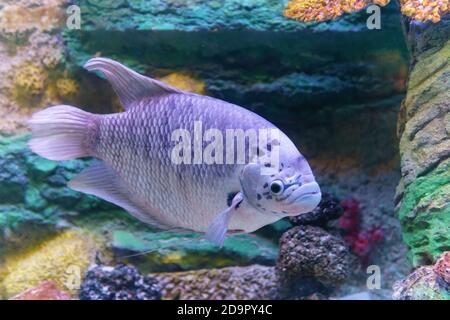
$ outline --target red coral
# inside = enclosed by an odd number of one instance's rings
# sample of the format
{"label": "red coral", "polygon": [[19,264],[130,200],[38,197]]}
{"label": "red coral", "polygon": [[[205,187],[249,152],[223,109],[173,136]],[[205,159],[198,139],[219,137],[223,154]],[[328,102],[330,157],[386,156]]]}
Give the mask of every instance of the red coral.
{"label": "red coral", "polygon": [[341,205],[344,211],[344,213],[338,221],[338,225],[344,235],[344,239],[349,245],[353,253],[355,253],[361,260],[362,264],[368,264],[370,258],[370,254],[375,244],[383,240],[385,235],[384,230],[380,227],[374,227],[368,230],[362,230],[360,224],[360,204],[354,197],[341,201]]}

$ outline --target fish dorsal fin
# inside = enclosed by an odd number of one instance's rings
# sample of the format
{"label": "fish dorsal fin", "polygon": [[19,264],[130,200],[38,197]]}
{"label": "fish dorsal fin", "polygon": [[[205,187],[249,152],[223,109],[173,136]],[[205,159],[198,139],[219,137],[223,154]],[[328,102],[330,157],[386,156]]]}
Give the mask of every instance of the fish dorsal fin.
{"label": "fish dorsal fin", "polygon": [[143,98],[173,93],[183,93],[183,91],[142,75],[113,60],[106,58],[93,58],[86,62],[84,68],[91,72],[96,71],[101,71],[112,86],[114,90],[119,97],[125,110],[127,110],[132,107],[135,103]]}
{"label": "fish dorsal fin", "polygon": [[96,196],[109,202],[116,204],[126,210],[132,215],[138,219],[161,229],[172,229],[172,228],[155,219],[142,208],[131,200],[128,190],[119,176],[102,161],[96,161],[96,162],[84,170],[68,183],[68,185],[71,189]]}

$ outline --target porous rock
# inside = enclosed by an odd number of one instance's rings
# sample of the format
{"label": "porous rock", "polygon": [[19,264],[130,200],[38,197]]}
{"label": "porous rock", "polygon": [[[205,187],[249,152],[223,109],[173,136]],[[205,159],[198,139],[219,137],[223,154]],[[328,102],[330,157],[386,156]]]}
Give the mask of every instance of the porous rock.
{"label": "porous rock", "polygon": [[280,240],[280,251],[276,266],[276,270],[279,278],[280,284],[285,291],[297,291],[296,285],[309,280],[314,279],[326,287],[334,287],[342,283],[349,277],[351,270],[351,263],[352,259],[347,246],[341,238],[330,234],[321,228],[314,226],[297,226],[284,233]]}
{"label": "porous rock", "polygon": [[132,266],[122,264],[114,267],[102,265],[92,265],[88,270],[85,278],[81,286],[80,295],[80,300],[159,300],[161,297],[160,286],[153,277],[141,275],[137,269]]}

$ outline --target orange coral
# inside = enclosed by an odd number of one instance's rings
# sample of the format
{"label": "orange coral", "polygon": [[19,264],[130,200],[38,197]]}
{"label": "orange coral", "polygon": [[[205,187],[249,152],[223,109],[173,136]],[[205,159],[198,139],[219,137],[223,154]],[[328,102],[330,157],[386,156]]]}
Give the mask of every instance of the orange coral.
{"label": "orange coral", "polygon": [[440,21],[443,15],[450,12],[450,5],[448,0],[439,0],[435,1],[431,0],[401,0],[401,10],[404,15],[411,17],[416,20],[421,21],[432,21],[435,23]]}
{"label": "orange coral", "polygon": [[284,14],[287,17],[307,22],[314,21],[324,21],[337,18],[338,17],[345,13],[349,13],[361,10],[371,4],[375,4],[383,6],[390,2],[389,0],[291,0],[286,7]]}
{"label": "orange coral", "polygon": [[[383,6],[388,4],[391,0],[291,0],[288,4],[284,12],[285,17],[307,22],[314,21],[319,22],[334,19],[345,13],[349,13],[359,11],[372,4]],[[428,21],[439,22],[443,15],[450,12],[449,0],[400,0],[401,10],[403,14],[419,21]]]}

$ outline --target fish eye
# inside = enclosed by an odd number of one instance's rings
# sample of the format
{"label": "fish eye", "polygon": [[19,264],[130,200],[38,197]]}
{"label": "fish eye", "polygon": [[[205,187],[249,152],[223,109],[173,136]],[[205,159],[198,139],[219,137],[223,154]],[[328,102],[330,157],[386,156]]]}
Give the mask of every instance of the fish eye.
{"label": "fish eye", "polygon": [[280,195],[284,190],[284,185],[282,181],[280,180],[274,180],[270,185],[270,191],[275,195]]}

